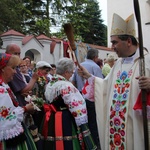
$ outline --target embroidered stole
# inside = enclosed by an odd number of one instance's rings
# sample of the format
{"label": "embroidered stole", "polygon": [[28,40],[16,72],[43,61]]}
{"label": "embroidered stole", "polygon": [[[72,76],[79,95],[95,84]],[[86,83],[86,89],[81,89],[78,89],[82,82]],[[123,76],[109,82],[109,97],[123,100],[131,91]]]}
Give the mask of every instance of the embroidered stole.
{"label": "embroidered stole", "polygon": [[[109,149],[119,150],[123,149],[122,150],[126,149],[126,128],[128,113],[129,101],[130,95],[130,91],[131,81],[137,65],[138,64],[137,61],[131,67],[128,71],[124,71],[120,70],[117,72],[117,78],[115,81],[114,89],[113,91],[111,104],[110,108],[109,121]],[[127,63],[126,65],[128,65]]]}

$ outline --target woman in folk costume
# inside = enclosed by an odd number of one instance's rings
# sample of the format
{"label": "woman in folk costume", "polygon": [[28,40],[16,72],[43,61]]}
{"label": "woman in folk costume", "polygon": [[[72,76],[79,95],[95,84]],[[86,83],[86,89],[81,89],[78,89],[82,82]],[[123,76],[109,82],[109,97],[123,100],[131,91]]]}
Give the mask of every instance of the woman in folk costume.
{"label": "woman in folk costume", "polygon": [[46,88],[46,90],[45,95],[47,100],[51,104],[45,104],[44,106],[45,112],[45,116],[43,121],[43,125],[40,131],[41,134],[44,141],[44,145],[43,150],[47,150],[50,148],[54,150],[92,150],[96,149],[96,145],[94,143],[89,130],[87,123],[88,123],[87,116],[87,112],[86,105],[85,101],[80,93],[73,85],[69,80],[73,73],[74,69],[74,63],[71,59],[67,58],[63,58],[61,59],[60,59],[56,67],[56,73],[48,84]]}
{"label": "woman in folk costume", "polygon": [[[126,21],[116,14],[114,14],[111,34],[111,39],[112,47],[119,57],[120,57],[114,65],[111,71],[107,77],[103,80],[99,78],[91,76],[87,71],[83,68],[79,70],[79,74],[88,79],[82,92],[87,99],[89,96],[94,98],[96,106],[97,120],[98,125],[101,144],[103,150],[144,150],[143,122],[143,117],[137,113],[141,108],[139,102],[138,96],[143,88],[146,90],[148,96],[150,93],[150,66],[149,68],[150,60],[150,56],[149,52],[144,50],[145,61],[146,75],[145,77],[139,77],[139,61],[140,63],[139,54],[139,50],[138,45],[135,36],[134,18],[132,14]],[[149,118],[147,122],[150,122]]]}
{"label": "woman in folk costume", "polygon": [[7,150],[11,149],[16,150],[36,150],[36,148],[29,132],[25,126],[22,122],[23,120],[24,112],[30,112],[34,110],[34,106],[30,103],[23,107],[18,106],[18,103],[15,96],[11,90],[7,83],[13,79],[13,76],[16,72],[16,65],[17,67],[21,59],[17,56],[3,53],[0,53],[0,150]]}

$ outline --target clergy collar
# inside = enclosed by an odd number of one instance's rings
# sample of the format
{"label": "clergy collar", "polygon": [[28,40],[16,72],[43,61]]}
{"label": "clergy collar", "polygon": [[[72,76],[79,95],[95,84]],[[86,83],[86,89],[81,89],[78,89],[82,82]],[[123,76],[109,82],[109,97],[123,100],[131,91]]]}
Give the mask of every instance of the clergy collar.
{"label": "clergy collar", "polygon": [[129,56],[127,57],[132,57],[136,52],[135,52]]}
{"label": "clergy collar", "polygon": [[134,63],[134,61],[137,57],[137,56],[139,53],[137,48],[136,52],[129,56],[125,58],[122,58],[122,64],[125,64]]}

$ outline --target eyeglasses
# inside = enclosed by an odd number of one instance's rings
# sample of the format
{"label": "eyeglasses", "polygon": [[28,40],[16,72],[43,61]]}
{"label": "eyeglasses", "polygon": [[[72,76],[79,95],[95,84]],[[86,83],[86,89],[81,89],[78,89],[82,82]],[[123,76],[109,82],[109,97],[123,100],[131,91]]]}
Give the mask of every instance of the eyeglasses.
{"label": "eyeglasses", "polygon": [[20,55],[22,53],[18,52],[15,52],[12,54],[16,55]]}
{"label": "eyeglasses", "polygon": [[27,65],[20,65],[20,67],[25,67]]}

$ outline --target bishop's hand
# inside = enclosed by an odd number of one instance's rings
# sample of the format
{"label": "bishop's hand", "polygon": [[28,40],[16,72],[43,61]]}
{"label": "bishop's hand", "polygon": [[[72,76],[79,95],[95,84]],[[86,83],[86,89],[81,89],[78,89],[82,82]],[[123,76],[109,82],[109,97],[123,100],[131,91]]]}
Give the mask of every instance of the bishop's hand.
{"label": "bishop's hand", "polygon": [[91,77],[91,75],[86,69],[85,67],[84,69],[84,67],[80,65],[80,67],[78,69],[78,74],[82,77],[86,79],[89,79],[87,78]]}
{"label": "bishop's hand", "polygon": [[138,81],[139,84],[139,88],[147,91],[148,93],[150,90],[150,77],[140,76],[142,77],[137,77],[135,78],[139,80],[139,83]]}

